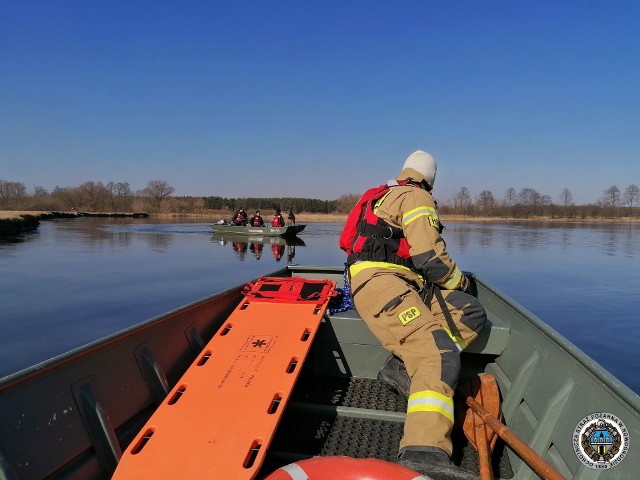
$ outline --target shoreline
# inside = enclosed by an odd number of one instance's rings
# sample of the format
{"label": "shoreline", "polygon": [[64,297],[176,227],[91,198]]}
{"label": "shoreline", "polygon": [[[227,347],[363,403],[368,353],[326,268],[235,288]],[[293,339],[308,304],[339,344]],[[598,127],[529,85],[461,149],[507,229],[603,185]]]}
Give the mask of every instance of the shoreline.
{"label": "shoreline", "polygon": [[[129,212],[125,213],[113,212],[109,213],[38,211],[0,211],[0,237],[8,237],[17,235],[37,229],[41,220],[88,217],[137,218],[169,218],[200,219],[214,222],[229,217],[231,213],[224,211],[215,211],[195,214],[167,213],[150,214],[145,212]],[[515,223],[519,222],[566,223],[584,224],[589,223],[640,223],[640,217],[611,218],[597,217],[573,218],[541,217],[518,218],[508,217],[480,217],[456,214],[441,214],[442,224],[467,222],[480,223]],[[331,222],[345,222],[348,214],[328,214],[299,212],[296,216],[296,223],[310,222],[314,223]],[[265,215],[266,220],[271,216]]]}
{"label": "shoreline", "polygon": [[[522,218],[506,217],[483,217],[455,214],[440,214],[443,223],[463,223],[467,222],[480,223],[507,223],[526,222],[559,223],[592,223],[596,222],[605,223],[635,223],[640,222],[640,217],[609,218],[603,217],[568,218],[543,216]],[[348,216],[347,214],[334,213],[330,214],[312,213],[296,213],[296,223],[311,222],[345,222]],[[217,221],[221,219],[226,219],[231,215],[227,212],[221,213],[216,211],[215,213],[197,214],[186,214],[170,213],[150,214],[150,218],[172,218],[201,219],[209,221]],[[263,218],[268,219],[270,215],[263,215]]]}
{"label": "shoreline", "polygon": [[0,238],[8,238],[20,235],[20,234],[36,230],[39,226],[41,220],[46,220],[66,218],[95,217],[121,217],[144,218],[149,217],[149,214],[140,212],[124,213],[101,213],[79,212],[36,211],[0,211]]}

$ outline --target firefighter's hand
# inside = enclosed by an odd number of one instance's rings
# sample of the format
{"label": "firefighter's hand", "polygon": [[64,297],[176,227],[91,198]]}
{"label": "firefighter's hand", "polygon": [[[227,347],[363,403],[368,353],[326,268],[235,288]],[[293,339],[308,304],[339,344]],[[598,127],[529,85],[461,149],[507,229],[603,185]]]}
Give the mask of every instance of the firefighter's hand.
{"label": "firefighter's hand", "polygon": [[460,286],[460,290],[464,292],[466,292],[469,286],[469,282],[470,283],[467,277],[463,275],[461,279]]}

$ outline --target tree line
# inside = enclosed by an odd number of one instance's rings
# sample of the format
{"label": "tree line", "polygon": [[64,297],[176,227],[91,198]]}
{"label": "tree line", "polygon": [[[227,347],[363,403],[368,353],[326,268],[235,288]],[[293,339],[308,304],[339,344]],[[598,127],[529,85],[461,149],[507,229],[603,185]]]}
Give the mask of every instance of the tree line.
{"label": "tree line", "polygon": [[287,212],[290,208],[295,212],[322,213],[328,214],[337,212],[337,200],[323,200],[307,198],[282,197],[266,198],[256,198],[252,197],[238,198],[231,198],[215,196],[204,197],[204,204],[205,208],[213,210],[222,210],[226,209],[236,211],[240,206],[246,209],[275,210],[277,207]]}
{"label": "tree line", "polygon": [[75,211],[94,212],[123,212],[146,211],[160,211],[163,202],[171,196],[175,190],[166,181],[158,180],[149,181],[145,187],[134,192],[127,182],[111,182],[105,183],[93,181],[88,181],[74,187],[61,187],[57,186],[50,192],[42,186],[35,186],[32,194],[28,194],[25,186],[22,182],[8,181],[0,179],[0,208],[11,210]]}
{"label": "tree line", "polygon": [[535,189],[530,187],[522,188],[519,192],[513,187],[507,188],[502,199],[497,199],[490,190],[482,190],[477,197],[473,198],[468,188],[463,186],[446,202],[441,205],[442,212],[477,216],[526,218],[535,217],[566,218],[586,218],[601,217],[618,218],[635,216],[640,195],[640,188],[634,184],[630,184],[622,191],[615,185],[609,186],[594,203],[583,205],[576,205],[573,199],[573,194],[569,188],[563,188],[558,197],[557,203],[548,195],[542,194]]}
{"label": "tree line", "polygon": [[[35,186],[32,193],[28,193],[24,183],[0,179],[0,209],[11,210],[75,211],[96,212],[128,212],[175,213],[180,214],[234,211],[242,206],[247,210],[273,210],[279,208],[285,211],[316,213],[348,213],[358,200],[361,194],[345,194],[334,200],[288,197],[232,197],[210,196],[203,197],[173,196],[175,190],[166,180],[150,180],[144,188],[134,191],[127,182],[103,182],[89,181],[74,187],[56,187],[50,192],[40,186]],[[633,217],[637,215],[640,188],[632,183],[622,190],[614,184],[604,191],[594,203],[576,206],[571,190],[565,187],[554,202],[551,196],[541,193],[529,186],[518,191],[512,186],[506,189],[501,199],[488,190],[484,190],[474,197],[467,187],[463,186],[448,199],[438,199],[441,212],[445,214],[457,214],[480,217],[534,218],[539,217],[577,219],[605,217],[612,218]]]}

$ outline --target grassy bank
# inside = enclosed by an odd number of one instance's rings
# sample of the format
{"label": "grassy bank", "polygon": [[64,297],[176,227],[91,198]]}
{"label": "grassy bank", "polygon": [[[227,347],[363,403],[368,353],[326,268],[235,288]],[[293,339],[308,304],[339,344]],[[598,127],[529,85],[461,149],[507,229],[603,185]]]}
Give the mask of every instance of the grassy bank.
{"label": "grassy bank", "polygon": [[40,215],[36,212],[0,212],[0,237],[10,237],[18,235],[22,233],[35,230],[39,225]]}
{"label": "grassy bank", "polygon": [[24,215],[30,216],[34,216],[39,217],[44,214],[50,213],[51,212],[33,211],[0,211],[0,220],[10,220],[21,219]]}

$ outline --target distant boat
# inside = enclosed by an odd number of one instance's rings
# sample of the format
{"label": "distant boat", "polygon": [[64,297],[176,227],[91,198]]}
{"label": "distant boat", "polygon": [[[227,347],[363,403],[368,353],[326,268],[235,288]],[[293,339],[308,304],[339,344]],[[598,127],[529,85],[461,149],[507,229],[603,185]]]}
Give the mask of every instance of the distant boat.
{"label": "distant boat", "polygon": [[280,227],[266,226],[262,227],[244,226],[238,226],[225,223],[226,224],[215,224],[211,225],[214,233],[221,234],[228,234],[250,236],[274,236],[289,237],[294,236],[303,230],[306,226],[305,224],[297,225],[292,225]]}

